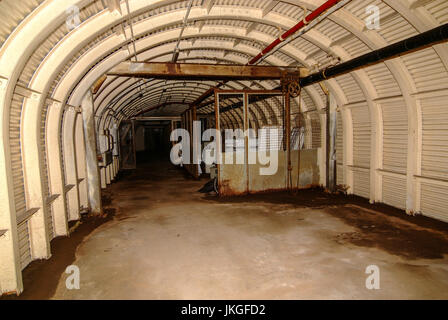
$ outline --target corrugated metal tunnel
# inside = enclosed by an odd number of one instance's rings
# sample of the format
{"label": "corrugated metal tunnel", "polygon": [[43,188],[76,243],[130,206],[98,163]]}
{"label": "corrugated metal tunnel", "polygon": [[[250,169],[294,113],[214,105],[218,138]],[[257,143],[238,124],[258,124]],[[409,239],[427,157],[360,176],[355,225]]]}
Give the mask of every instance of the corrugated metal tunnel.
{"label": "corrugated metal tunnel", "polygon": [[[0,4],[0,293],[26,294],[25,274],[35,260],[58,260],[54,243],[62,237],[74,237],[83,221],[92,217],[106,217],[112,205],[134,218],[144,207],[149,231],[163,239],[163,230],[183,235],[168,226],[171,218],[181,231],[188,224],[209,226],[203,240],[236,245],[217,230],[222,227],[228,237],[238,237],[231,225],[270,224],[266,232],[246,230],[239,243],[250,243],[250,231],[281,247],[278,252],[286,256],[291,248],[326,231],[333,242],[308,250],[330,255],[335,242],[349,251],[336,259],[339,263],[345,254],[362,256],[361,247],[381,252],[372,258],[396,265],[409,258],[417,264],[432,258],[431,281],[439,283],[432,292],[423,280],[406,290],[410,298],[447,298],[448,276],[448,48],[446,25],[448,21],[447,0],[322,0],[286,1],[258,0],[2,0]],[[439,29],[440,38],[405,52],[333,75],[325,72],[340,64],[425,33]],[[231,275],[223,295],[210,296],[204,291],[175,291],[152,295],[137,294],[136,298],[275,298],[276,294],[255,285],[240,295]],[[242,156],[243,163],[193,163],[206,145],[200,138],[208,128],[224,134],[212,141],[226,151],[225,130],[233,130],[232,149],[225,156]],[[179,141],[170,139],[175,128],[191,134],[191,145],[182,145],[181,155],[190,155],[193,162],[170,164],[170,153]],[[265,165],[248,163],[261,151],[275,151],[279,163],[274,174],[259,174]],[[114,244],[121,245],[119,220],[119,214],[93,233],[98,237],[109,237]],[[369,228],[370,224],[379,228],[405,250],[398,253],[381,242],[381,232],[366,235],[348,228]],[[285,298],[345,297],[336,292],[326,295],[323,283],[320,291],[279,294]],[[295,230],[283,229],[296,214],[312,224]],[[83,247],[93,257],[95,248],[105,253],[100,240],[92,236]],[[202,252],[201,232],[192,231],[191,246],[185,250]],[[241,214],[230,222],[217,214],[226,210],[233,204]],[[255,259],[246,263],[255,267],[265,252],[260,242],[253,243]],[[163,257],[172,264],[178,263],[153,243],[150,258]],[[197,191],[211,178],[217,178],[209,192],[220,194],[201,196]],[[134,241],[157,241],[135,225]],[[55,298],[95,298],[65,292],[59,285]],[[300,80],[320,72],[322,79],[300,87]],[[214,252],[217,270],[229,261]],[[199,151],[194,149],[195,124],[200,132]],[[401,292],[387,289],[380,298],[394,297]],[[201,273],[189,264],[191,273],[200,279]],[[287,286],[300,280],[277,280]],[[117,298],[105,290],[100,298]],[[257,210],[273,217],[256,217]],[[107,225],[118,228],[113,232],[103,229]],[[293,240],[292,234],[301,234],[305,238]],[[252,150],[251,137],[259,142]],[[346,211],[338,216],[338,205]],[[137,265],[146,258],[131,260]],[[254,137],[244,134],[253,129]],[[112,266],[121,264],[111,258]]]}

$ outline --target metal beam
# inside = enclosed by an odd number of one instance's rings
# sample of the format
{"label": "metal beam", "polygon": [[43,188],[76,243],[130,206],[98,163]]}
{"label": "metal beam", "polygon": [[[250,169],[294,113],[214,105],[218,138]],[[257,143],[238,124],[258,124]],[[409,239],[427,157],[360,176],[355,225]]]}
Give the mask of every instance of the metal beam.
{"label": "metal beam", "polygon": [[[281,79],[283,75],[289,68],[285,68],[267,66],[254,66],[232,65],[198,64],[162,63],[157,63],[147,62],[143,63],[123,62],[108,72],[108,75],[132,77],[183,80],[273,80]],[[297,69],[290,68],[289,71]]]}

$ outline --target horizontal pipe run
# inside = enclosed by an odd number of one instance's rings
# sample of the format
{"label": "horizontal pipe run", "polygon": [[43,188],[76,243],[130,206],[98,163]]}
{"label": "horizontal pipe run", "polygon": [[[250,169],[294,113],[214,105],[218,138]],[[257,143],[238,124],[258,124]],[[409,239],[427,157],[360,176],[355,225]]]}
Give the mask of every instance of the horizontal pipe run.
{"label": "horizontal pipe run", "polygon": [[301,29],[309,23],[315,19],[323,13],[338,3],[343,0],[329,0],[320,6],[301,21],[283,34],[264,49],[264,50],[251,60],[247,64],[252,65],[256,63],[264,56],[273,50],[277,46],[285,40]]}
{"label": "horizontal pipe run", "polygon": [[300,80],[300,86],[303,87],[322,81],[342,75],[347,73],[395,58],[444,42],[448,40],[448,24],[443,25],[418,35],[396,43],[374,51],[335,66],[326,69],[305,77]]}

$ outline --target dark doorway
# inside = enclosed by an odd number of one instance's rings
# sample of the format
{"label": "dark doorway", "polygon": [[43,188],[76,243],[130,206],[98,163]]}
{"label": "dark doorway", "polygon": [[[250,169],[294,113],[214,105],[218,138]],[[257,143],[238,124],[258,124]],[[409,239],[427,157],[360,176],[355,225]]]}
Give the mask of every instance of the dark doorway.
{"label": "dark doorway", "polygon": [[169,160],[169,156],[171,145],[170,141],[171,127],[171,121],[144,121],[136,123],[136,140],[137,160],[137,164],[139,165],[158,159]]}

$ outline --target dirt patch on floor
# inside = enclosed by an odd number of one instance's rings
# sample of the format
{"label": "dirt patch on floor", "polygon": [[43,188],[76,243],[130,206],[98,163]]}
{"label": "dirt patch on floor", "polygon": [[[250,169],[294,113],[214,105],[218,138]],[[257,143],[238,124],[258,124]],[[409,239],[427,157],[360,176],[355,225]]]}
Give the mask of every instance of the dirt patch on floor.
{"label": "dirt patch on floor", "polygon": [[348,206],[324,209],[326,212],[340,219],[349,225],[356,228],[357,232],[343,233],[336,236],[335,241],[341,244],[345,244],[350,243],[358,246],[367,247],[375,247],[396,255],[409,259],[442,259],[444,254],[448,254],[448,233],[421,226],[397,217],[388,215],[378,211],[371,211],[355,206]]}
{"label": "dirt patch on floor", "polygon": [[290,204],[297,208],[306,208],[321,209],[325,212],[341,220],[345,223],[356,228],[357,232],[344,233],[337,235],[334,240],[338,243],[344,245],[349,243],[357,246],[378,248],[407,259],[442,259],[444,254],[448,254],[448,224],[423,216],[408,216],[405,211],[382,204],[371,204],[365,199],[352,195],[348,196],[341,194],[329,194],[318,188],[312,189],[288,192],[278,192],[229,197],[220,197],[213,195],[205,195],[203,200],[220,203],[260,203],[271,204],[274,211],[278,204]]}
{"label": "dirt patch on floor", "polygon": [[[24,291],[20,296],[13,295],[5,296],[1,296],[0,299],[11,300],[43,300],[50,299],[54,294],[60,279],[67,267],[75,261],[77,248],[83,243],[84,239],[96,229],[105,223],[112,220],[116,213],[116,209],[111,207],[107,207],[103,209],[103,216],[83,215],[76,227],[69,237],[60,237],[56,238],[51,241],[51,249],[52,257],[47,260],[36,260],[30,263],[22,272]],[[107,203],[107,198],[105,199],[103,194],[103,202]]]}

